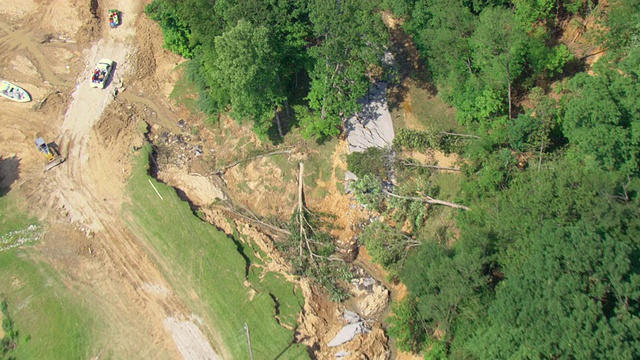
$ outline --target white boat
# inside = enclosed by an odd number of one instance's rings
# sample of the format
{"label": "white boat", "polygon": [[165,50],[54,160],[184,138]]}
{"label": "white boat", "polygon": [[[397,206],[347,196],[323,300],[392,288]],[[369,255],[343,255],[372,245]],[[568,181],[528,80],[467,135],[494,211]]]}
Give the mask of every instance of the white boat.
{"label": "white boat", "polygon": [[18,86],[14,84],[10,83],[6,81],[2,81],[0,84],[0,95],[11,100],[18,102],[27,102],[31,101],[31,97],[25,90]]}

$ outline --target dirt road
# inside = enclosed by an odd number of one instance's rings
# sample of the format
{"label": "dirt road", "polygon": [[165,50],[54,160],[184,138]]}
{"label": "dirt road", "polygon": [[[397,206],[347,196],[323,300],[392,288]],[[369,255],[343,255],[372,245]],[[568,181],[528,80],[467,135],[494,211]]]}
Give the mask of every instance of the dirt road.
{"label": "dirt road", "polygon": [[[205,337],[194,323],[188,320],[192,315],[174,293],[135,237],[129,231],[119,216],[129,168],[126,158],[130,152],[131,142],[140,141],[134,125],[122,130],[121,143],[108,146],[96,136],[95,125],[111,119],[102,119],[103,113],[113,100],[113,87],[134,70],[130,57],[135,51],[136,24],[142,13],[144,1],[113,0],[100,2],[97,11],[101,16],[97,40],[83,44],[72,36],[82,30],[82,17],[89,14],[88,2],[78,0],[24,1],[17,5],[12,1],[0,0],[0,60],[6,66],[0,75],[27,88],[37,101],[47,94],[56,93],[37,113],[22,104],[7,104],[0,118],[2,129],[2,154],[12,153],[21,159],[20,179],[11,185],[24,193],[42,219],[53,224],[42,245],[45,260],[68,277],[92,306],[103,324],[97,334],[100,338],[96,356],[105,353],[117,358],[192,359],[218,359]],[[67,161],[46,174],[42,174],[42,161],[31,144],[36,135],[45,136],[50,141],[55,139]],[[116,62],[115,71],[105,90],[90,88],[88,76],[100,58],[109,58]],[[111,30],[106,22],[106,10],[115,7],[124,13],[123,26]],[[89,241],[88,254],[82,247],[73,258],[47,257],[47,249],[75,249]],[[59,21],[66,22],[67,27],[60,27]],[[59,39],[54,42],[41,39]],[[77,242],[68,240],[77,237]]]}

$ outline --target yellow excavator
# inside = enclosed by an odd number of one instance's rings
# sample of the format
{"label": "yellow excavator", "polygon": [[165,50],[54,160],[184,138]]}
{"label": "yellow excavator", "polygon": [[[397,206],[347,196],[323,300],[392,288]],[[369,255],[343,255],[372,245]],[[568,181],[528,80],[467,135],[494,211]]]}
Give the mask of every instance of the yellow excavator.
{"label": "yellow excavator", "polygon": [[45,172],[60,164],[64,162],[65,158],[61,157],[59,153],[54,146],[49,146],[43,138],[38,137],[35,141],[37,147],[39,151],[43,153],[43,154],[47,160],[47,164],[45,166]]}

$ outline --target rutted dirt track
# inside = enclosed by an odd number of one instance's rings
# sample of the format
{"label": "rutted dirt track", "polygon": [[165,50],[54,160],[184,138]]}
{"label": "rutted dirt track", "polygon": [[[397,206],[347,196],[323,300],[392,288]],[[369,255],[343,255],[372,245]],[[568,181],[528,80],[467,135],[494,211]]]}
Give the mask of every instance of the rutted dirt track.
{"label": "rutted dirt track", "polygon": [[[136,132],[134,122],[123,122],[124,129],[119,129],[117,142],[107,143],[96,134],[95,126],[104,122],[108,128],[109,119],[102,118],[104,111],[113,102],[113,90],[135,71],[131,58],[135,51],[136,24],[146,2],[121,0],[99,1],[97,12],[101,17],[98,28],[93,30],[93,42],[85,33],[91,31],[89,0],[14,1],[0,0],[0,77],[16,83],[28,90],[36,101],[29,104],[17,104],[2,99],[0,150],[3,159],[15,155],[20,159],[19,178],[10,185],[24,194],[37,214],[52,225],[40,246],[45,260],[57,268],[68,283],[95,308],[100,326],[97,335],[100,339],[95,357],[132,358],[218,358],[195,325],[187,320],[191,316],[119,217],[129,165],[127,158],[132,146],[143,141]],[[48,142],[55,141],[67,161],[46,174],[42,173],[43,161],[33,145],[36,136],[43,136]],[[100,58],[110,58],[116,62],[115,72],[106,90],[90,89],[88,75]],[[109,29],[106,19],[106,9],[117,8],[124,13],[124,24],[116,29]],[[38,110],[30,107],[46,98]]]}

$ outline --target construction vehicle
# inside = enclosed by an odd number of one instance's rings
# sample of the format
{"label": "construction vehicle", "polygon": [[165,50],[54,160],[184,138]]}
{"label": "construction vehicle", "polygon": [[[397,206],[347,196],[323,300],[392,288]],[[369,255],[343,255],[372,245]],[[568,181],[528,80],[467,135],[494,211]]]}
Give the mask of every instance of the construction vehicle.
{"label": "construction vehicle", "polygon": [[59,153],[54,146],[49,146],[43,138],[39,137],[34,141],[39,151],[43,153],[43,154],[47,160],[47,164],[45,166],[45,172],[60,164],[64,162],[65,158],[61,157]]}

